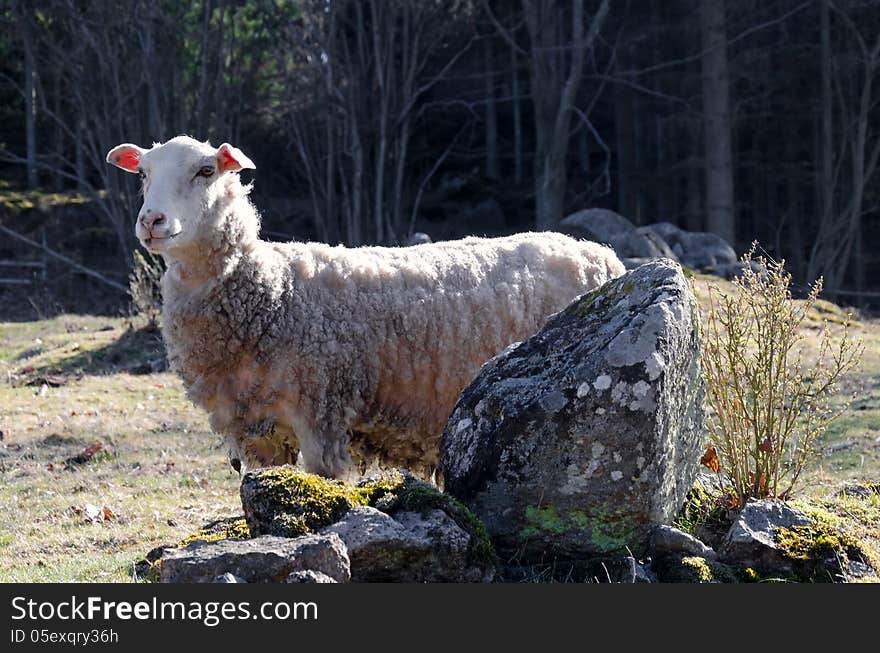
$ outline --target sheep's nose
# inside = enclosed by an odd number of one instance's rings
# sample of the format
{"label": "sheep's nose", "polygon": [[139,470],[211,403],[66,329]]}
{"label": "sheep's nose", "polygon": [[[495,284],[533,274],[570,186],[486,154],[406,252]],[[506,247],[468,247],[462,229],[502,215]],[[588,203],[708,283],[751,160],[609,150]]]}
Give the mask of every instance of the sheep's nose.
{"label": "sheep's nose", "polygon": [[166,217],[163,213],[153,212],[149,212],[141,217],[141,222],[148,231],[151,231],[154,226],[165,222]]}

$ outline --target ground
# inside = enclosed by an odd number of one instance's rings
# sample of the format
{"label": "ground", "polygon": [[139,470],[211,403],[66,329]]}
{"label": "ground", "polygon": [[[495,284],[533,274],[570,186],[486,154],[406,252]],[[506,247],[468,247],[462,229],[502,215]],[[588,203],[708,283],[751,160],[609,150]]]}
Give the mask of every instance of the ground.
{"label": "ground", "polygon": [[[210,432],[206,415],[187,400],[179,380],[170,373],[131,374],[149,368],[161,353],[157,334],[130,331],[129,320],[79,316],[64,316],[45,321],[0,324],[0,541],[0,582],[128,581],[133,563],[156,545],[175,543],[214,518],[240,513],[237,475],[229,466],[219,438]],[[83,463],[64,463],[98,442],[102,447]]]}
{"label": "ground", "polygon": [[[154,546],[177,543],[210,521],[242,513],[238,493],[239,480],[228,464],[220,438],[210,432],[206,415],[187,401],[178,378],[162,369],[163,357],[159,336],[131,319],[67,315],[39,321],[0,324],[0,582],[94,581],[123,582],[130,580],[133,563]],[[835,514],[851,521],[850,530],[880,551],[880,527],[876,525],[880,498],[837,500],[834,493],[848,483],[880,481],[880,322],[864,319],[856,325],[855,333],[866,342],[863,368],[845,383],[842,394],[857,393],[853,410],[835,424],[820,443],[820,458],[809,470],[801,497],[825,505]],[[825,317],[838,322],[844,313],[828,303],[810,317],[814,327]],[[700,277],[696,285],[701,298],[708,279]]]}

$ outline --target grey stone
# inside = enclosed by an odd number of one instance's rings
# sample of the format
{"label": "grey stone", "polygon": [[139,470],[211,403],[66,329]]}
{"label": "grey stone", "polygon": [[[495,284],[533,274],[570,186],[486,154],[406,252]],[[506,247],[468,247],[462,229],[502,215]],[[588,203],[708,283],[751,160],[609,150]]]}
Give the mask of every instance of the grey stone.
{"label": "grey stone", "polygon": [[775,540],[775,531],[779,528],[789,529],[795,526],[808,526],[812,524],[808,516],[783,502],[774,500],[750,500],[735,520],[718,549],[718,556],[725,562],[753,568],[760,573],[790,573],[793,568],[792,562],[780,552]]}
{"label": "grey stone", "polygon": [[615,239],[635,232],[635,226],[624,217],[610,210],[599,208],[592,208],[579,211],[564,218],[559,223],[559,230],[569,235],[597,242],[609,244]]}
{"label": "grey stone", "polygon": [[624,583],[642,584],[647,583],[657,583],[657,578],[649,563],[643,563],[630,556],[623,558],[623,563],[628,569],[628,573],[620,578],[619,582]]}
{"label": "grey stone", "polygon": [[675,224],[668,222],[657,222],[639,228],[644,231],[651,231],[661,238],[667,245],[671,249],[680,242],[681,234],[685,232]]}
{"label": "grey stone", "polygon": [[659,222],[639,228],[641,232],[652,232],[661,238],[678,258],[683,265],[698,270],[705,270],[729,279],[742,272],[742,268],[739,262],[739,258],[733,248],[721,237],[709,232],[692,232],[684,230],[669,222]]}
{"label": "grey stone", "polygon": [[288,576],[285,582],[289,584],[328,584],[337,583],[337,581],[324,573],[312,570],[306,570],[302,571],[295,571]]}
{"label": "grey stone", "polygon": [[867,483],[865,484],[848,484],[842,489],[836,493],[836,497],[841,497],[863,499],[870,499],[874,496],[880,496],[880,483]]}
{"label": "grey stone", "polygon": [[228,584],[245,583],[248,582],[239,577],[231,573],[227,572],[214,578],[212,582],[220,584]]}
{"label": "grey stone", "polygon": [[655,259],[648,258],[628,257],[622,257],[621,261],[626,269],[627,270],[633,270],[645,264],[650,262]]}
{"label": "grey stone", "polygon": [[659,525],[653,530],[650,546],[653,556],[660,556],[677,553],[702,557],[708,560],[714,560],[718,557],[715,551],[695,537],[676,528],[666,525]]}
{"label": "grey stone", "polygon": [[670,522],[682,505],[695,479],[701,450],[704,393],[699,366],[699,334],[696,302],[679,265],[663,259],[646,264],[583,296],[551,318],[540,332],[489,361],[459,398],[441,439],[441,465],[446,491],[466,504],[485,525],[501,555],[525,560],[570,559],[629,550],[637,556],[645,551],[654,525]]}
{"label": "grey stone", "polygon": [[853,581],[864,582],[866,581],[873,582],[878,582],[878,574],[870,565],[862,561],[850,559],[847,566],[845,580],[848,582],[855,582]]}
{"label": "grey stone", "polygon": [[610,210],[598,208],[593,208],[580,211],[568,216],[559,222],[560,231],[572,236],[610,245],[621,258],[641,258],[652,257],[652,253],[648,251],[649,245],[645,243],[639,238],[634,225],[624,217]]}
{"label": "grey stone", "polygon": [[413,232],[408,238],[405,244],[408,246],[431,243],[432,241],[431,237],[427,234],[423,232]]}
{"label": "grey stone", "polygon": [[657,234],[649,229],[637,228],[626,218],[610,210],[594,208],[580,211],[564,218],[559,224],[559,229],[570,235],[610,245],[621,259],[642,259],[646,260],[665,257],[678,260],[671,247]]}
{"label": "grey stone", "polygon": [[738,257],[729,243],[715,234],[707,232],[690,232],[682,231],[677,244],[672,247],[682,264],[691,268],[699,270],[738,263]]}
{"label": "grey stone", "polygon": [[423,512],[405,511],[396,512],[393,517],[372,507],[358,507],[352,509],[338,522],[323,529],[321,533],[336,533],[345,543],[350,557],[352,581],[391,582],[476,582],[492,580],[492,566],[480,565],[470,557],[471,536],[443,511],[436,509]]}
{"label": "grey stone", "polygon": [[319,571],[326,574],[338,582],[347,582],[350,578],[350,563],[344,544],[335,533],[319,535],[307,535],[295,538],[264,536],[246,540],[223,540],[215,542],[196,541],[179,550],[167,551],[161,561],[160,582],[173,583],[189,582],[194,583],[212,582],[218,576],[229,573],[249,583],[280,582],[296,571],[309,570]]}

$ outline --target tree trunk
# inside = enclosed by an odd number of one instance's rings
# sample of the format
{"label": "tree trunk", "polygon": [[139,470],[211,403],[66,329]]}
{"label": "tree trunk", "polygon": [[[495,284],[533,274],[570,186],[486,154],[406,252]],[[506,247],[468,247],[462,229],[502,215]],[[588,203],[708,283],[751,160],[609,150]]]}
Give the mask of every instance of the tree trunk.
{"label": "tree trunk", "polygon": [[[592,46],[609,11],[609,0],[603,0],[591,22],[588,34],[584,34],[584,0],[575,0],[570,15],[570,29],[565,28],[566,13],[553,0],[530,0],[523,2],[531,41],[531,95],[534,103],[536,144],[535,165],[535,222],[537,230],[553,229],[563,216],[566,188],[566,162],[570,139],[570,129],[575,100],[581,83],[586,50]],[[570,39],[566,37],[566,31],[572,35]]]}
{"label": "tree trunk", "polygon": [[32,10],[28,7],[26,2],[21,5],[21,31],[24,50],[24,75],[25,109],[26,160],[27,186],[33,190],[37,185],[36,139],[36,104],[35,67],[31,28],[30,14]]}
{"label": "tree trunk", "polygon": [[[638,185],[632,183],[636,167],[635,121],[632,92],[629,88],[622,84],[614,84],[614,122],[616,142],[617,166],[617,176],[616,181],[618,201],[618,212],[629,219],[634,221],[637,216],[638,200]],[[625,69],[625,65],[619,62],[618,68]]]}
{"label": "tree trunk", "polygon": [[486,177],[493,179],[499,179],[497,111],[496,107],[493,52],[491,39],[486,38],[483,49],[484,55],[485,107],[485,143],[486,147],[485,168]]}
{"label": "tree trunk", "polygon": [[511,87],[513,99],[513,125],[514,147],[514,180],[516,184],[521,183],[523,176],[522,128],[519,74],[517,53],[515,48],[512,45],[510,49],[511,57]]}
{"label": "tree trunk", "polygon": [[702,80],[704,121],[707,230],[720,236],[735,246],[734,193],[732,159],[732,143],[729,98],[729,78],[725,21],[725,0],[703,0],[701,6],[702,48]]}

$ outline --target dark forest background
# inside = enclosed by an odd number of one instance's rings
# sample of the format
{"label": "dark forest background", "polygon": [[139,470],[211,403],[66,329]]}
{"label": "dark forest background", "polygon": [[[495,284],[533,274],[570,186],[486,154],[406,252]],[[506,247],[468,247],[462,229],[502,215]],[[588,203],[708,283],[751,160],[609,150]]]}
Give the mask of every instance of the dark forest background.
{"label": "dark forest background", "polygon": [[[146,1],[0,0],[0,189],[68,194],[84,201],[49,232],[49,245],[123,283],[136,246],[132,227],[139,200],[135,178],[104,164],[105,152],[122,141],[148,146],[181,133],[240,146],[256,163],[254,201],[264,214],[264,234],[271,239],[317,239],[350,245],[404,243],[415,230],[439,239],[554,227],[563,216],[587,207],[612,208],[638,225],[667,220],[690,230],[716,232],[742,253],[755,238],[769,255],[784,259],[800,285],[824,275],[828,297],[853,305],[880,307],[880,189],[877,172],[880,143],[880,8],[878,0],[350,0]],[[0,223],[32,233],[40,220],[5,210]],[[23,247],[4,238],[0,246],[10,257]]]}

